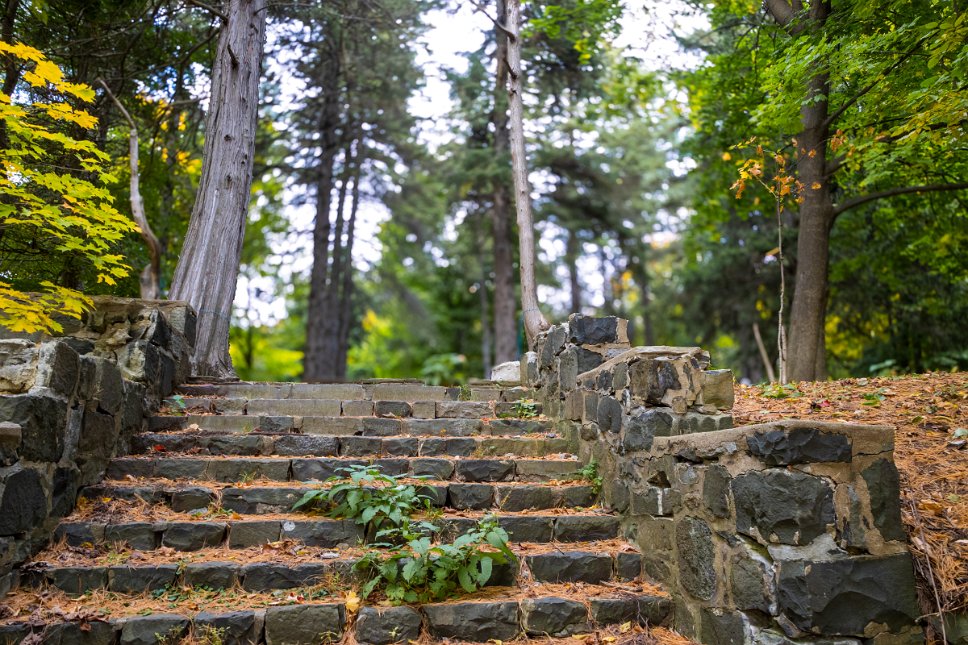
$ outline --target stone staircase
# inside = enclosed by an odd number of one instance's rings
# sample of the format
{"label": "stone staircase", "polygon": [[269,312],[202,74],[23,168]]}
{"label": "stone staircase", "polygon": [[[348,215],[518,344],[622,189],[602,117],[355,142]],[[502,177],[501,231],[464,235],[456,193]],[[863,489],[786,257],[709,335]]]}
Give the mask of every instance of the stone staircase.
{"label": "stone staircase", "polygon": [[[508,641],[516,638],[565,636],[615,625],[657,625],[671,620],[672,602],[665,592],[642,578],[642,554],[621,535],[619,518],[597,505],[601,481],[581,471],[574,426],[545,419],[525,388],[489,384],[459,389],[396,381],[355,384],[240,384],[183,386],[131,441],[131,454],[110,460],[104,481],[82,489],[76,511],[58,524],[55,543],[21,568],[20,589],[7,597],[8,611],[18,618],[0,623],[0,643],[130,644],[179,642],[305,644],[344,640],[377,644],[422,640]],[[438,603],[392,606],[375,595],[360,603],[360,575],[352,566],[369,550],[362,527],[352,521],[292,510],[306,492],[330,485],[353,465],[370,465],[415,485],[434,507],[425,515],[440,527],[437,539],[449,541],[475,527],[483,517],[493,517],[506,532],[518,561],[496,566],[485,589]]]}

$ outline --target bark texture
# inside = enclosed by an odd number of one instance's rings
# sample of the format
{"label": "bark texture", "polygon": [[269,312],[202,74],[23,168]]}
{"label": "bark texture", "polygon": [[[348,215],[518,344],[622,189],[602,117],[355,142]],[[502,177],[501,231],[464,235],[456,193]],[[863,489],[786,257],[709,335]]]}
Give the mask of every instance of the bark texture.
{"label": "bark texture", "polygon": [[[516,312],[516,302],[513,279],[513,259],[511,209],[511,198],[504,175],[495,182],[491,215],[492,221],[494,280],[494,342],[495,364],[518,359]],[[495,36],[496,46],[496,78],[493,119],[494,129],[493,147],[496,159],[505,159],[510,148],[507,95],[508,68],[507,64],[508,34],[499,26],[507,24],[507,0],[497,0]]]}
{"label": "bark texture", "polygon": [[193,359],[193,372],[196,376],[230,378],[235,376],[229,353],[229,333],[232,305],[236,289],[252,180],[259,93],[260,69],[265,37],[266,0],[228,0],[213,69],[201,180],[184,244],[168,297],[189,302],[198,314],[196,347]]}
{"label": "bark texture", "polygon": [[538,334],[551,326],[540,311],[536,290],[534,229],[524,132],[524,113],[522,91],[524,78],[521,63],[521,32],[522,20],[520,0],[510,0],[507,4],[508,52],[510,141],[517,221],[519,233],[519,256],[522,308],[525,331],[530,345]]}
{"label": "bark texture", "polygon": [[[827,61],[815,61],[816,71],[806,80],[807,98],[801,111],[801,131],[797,138],[798,150],[797,174],[804,187],[799,214],[794,294],[791,305],[787,373],[789,381],[810,381],[826,378],[824,329],[828,287],[829,242],[834,210],[827,169],[829,96],[829,76],[822,70]],[[784,0],[771,0],[764,5],[772,17],[794,35],[823,27],[831,12],[829,2],[811,2],[805,16],[798,18],[794,8]]]}

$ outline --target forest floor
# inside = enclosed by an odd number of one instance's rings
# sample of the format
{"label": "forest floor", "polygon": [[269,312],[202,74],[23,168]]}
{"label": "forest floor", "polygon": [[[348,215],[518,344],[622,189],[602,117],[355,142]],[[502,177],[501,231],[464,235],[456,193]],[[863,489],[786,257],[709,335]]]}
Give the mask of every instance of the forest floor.
{"label": "forest floor", "polygon": [[895,460],[900,473],[901,511],[915,558],[921,604],[925,614],[968,610],[968,371],[896,377],[843,379],[839,381],[791,384],[786,386],[737,386],[733,412],[736,426],[792,418],[888,425],[896,428]]}

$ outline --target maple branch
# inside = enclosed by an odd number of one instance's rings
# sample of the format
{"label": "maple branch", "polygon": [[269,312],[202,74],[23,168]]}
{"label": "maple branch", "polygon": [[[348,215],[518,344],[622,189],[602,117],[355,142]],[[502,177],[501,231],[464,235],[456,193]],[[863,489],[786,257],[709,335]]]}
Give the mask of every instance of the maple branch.
{"label": "maple branch", "polygon": [[835,218],[844,212],[862,204],[880,199],[904,194],[961,190],[968,189],[968,181],[963,183],[923,185],[919,186],[898,187],[861,196],[851,199],[836,207],[832,213],[832,218]]}
{"label": "maple branch", "polygon": [[854,104],[861,98],[873,89],[892,72],[896,69],[915,53],[923,45],[933,33],[925,36],[916,43],[896,61],[876,77],[873,81],[842,104],[834,113],[829,115],[825,121],[823,127],[827,129]]}

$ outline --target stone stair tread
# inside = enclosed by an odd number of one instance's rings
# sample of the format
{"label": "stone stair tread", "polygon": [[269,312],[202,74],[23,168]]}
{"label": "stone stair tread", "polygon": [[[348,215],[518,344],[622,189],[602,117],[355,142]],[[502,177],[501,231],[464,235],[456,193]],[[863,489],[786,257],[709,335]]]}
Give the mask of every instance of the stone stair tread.
{"label": "stone stair tread", "polygon": [[[318,642],[318,633],[329,630],[335,639],[352,629],[356,642],[401,635],[401,628],[411,630],[401,636],[426,643],[436,640],[482,642],[497,638],[509,641],[530,635],[547,637],[548,629],[560,629],[561,636],[592,631],[620,623],[659,624],[670,621],[672,604],[663,590],[646,582],[600,584],[534,584],[519,588],[490,587],[476,593],[442,602],[391,608],[376,606],[377,599],[360,607],[348,606],[346,591],[308,598],[295,593],[281,599],[278,594],[237,589],[214,591],[200,589],[168,595],[102,594],[80,602],[54,590],[41,596],[26,589],[9,596],[10,617],[0,621],[0,638],[14,643],[32,633],[48,642],[81,642],[98,645],[141,636],[149,641],[156,633],[182,635],[194,620],[195,628],[212,624],[225,628],[227,636],[237,642],[299,645]],[[75,622],[65,621],[64,605],[76,610]],[[482,629],[480,618],[488,625]]]}

